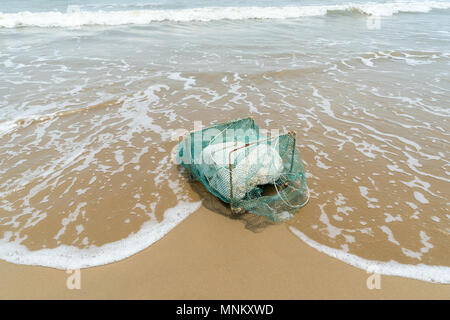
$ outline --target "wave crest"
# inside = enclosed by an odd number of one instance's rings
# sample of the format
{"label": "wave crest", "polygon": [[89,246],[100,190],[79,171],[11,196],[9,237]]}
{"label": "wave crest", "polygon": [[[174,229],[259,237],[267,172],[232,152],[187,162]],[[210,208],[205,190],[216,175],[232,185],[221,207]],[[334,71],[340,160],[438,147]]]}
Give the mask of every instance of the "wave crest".
{"label": "wave crest", "polygon": [[107,26],[137,24],[144,25],[154,22],[170,21],[177,22],[189,22],[196,21],[203,22],[221,20],[275,19],[284,19],[317,16],[321,16],[338,12],[353,13],[357,12],[365,15],[382,16],[390,16],[403,12],[416,13],[425,13],[435,9],[450,9],[450,2],[393,2],[391,3],[348,4],[338,5],[309,6],[261,7],[210,7],[173,10],[135,10],[113,11],[82,11],[72,7],[66,12],[34,12],[0,13],[0,28],[35,27],[76,27],[88,25],[102,25]]}

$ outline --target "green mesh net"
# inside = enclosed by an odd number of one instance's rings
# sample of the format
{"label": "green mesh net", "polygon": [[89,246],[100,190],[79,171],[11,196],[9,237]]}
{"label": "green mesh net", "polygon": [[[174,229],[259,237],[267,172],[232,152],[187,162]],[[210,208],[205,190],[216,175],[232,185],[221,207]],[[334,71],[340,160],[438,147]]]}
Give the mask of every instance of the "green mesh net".
{"label": "green mesh net", "polygon": [[230,204],[232,213],[249,212],[263,216],[273,221],[282,221],[288,219],[308,201],[308,192],[305,173],[300,155],[296,147],[296,134],[291,132],[280,135],[271,135],[257,126],[252,118],[246,118],[213,125],[202,130],[192,132],[185,136],[179,144],[177,159],[180,164],[188,170],[191,178],[200,181],[207,189],[211,193],[223,201]]}

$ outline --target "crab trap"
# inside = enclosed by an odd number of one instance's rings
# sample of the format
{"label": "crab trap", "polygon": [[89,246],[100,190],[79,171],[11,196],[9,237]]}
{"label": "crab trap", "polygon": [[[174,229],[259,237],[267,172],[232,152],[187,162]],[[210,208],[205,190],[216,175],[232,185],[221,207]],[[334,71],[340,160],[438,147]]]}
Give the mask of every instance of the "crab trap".
{"label": "crab trap", "polygon": [[309,196],[303,164],[296,146],[296,136],[294,132],[278,135],[272,135],[259,128],[251,117],[216,124],[198,131],[190,132],[179,142],[177,160],[189,173],[191,178],[199,181],[206,187],[208,191],[221,200],[230,204],[232,213],[249,212],[265,217],[273,221],[283,221],[290,218],[297,211],[307,203]]}

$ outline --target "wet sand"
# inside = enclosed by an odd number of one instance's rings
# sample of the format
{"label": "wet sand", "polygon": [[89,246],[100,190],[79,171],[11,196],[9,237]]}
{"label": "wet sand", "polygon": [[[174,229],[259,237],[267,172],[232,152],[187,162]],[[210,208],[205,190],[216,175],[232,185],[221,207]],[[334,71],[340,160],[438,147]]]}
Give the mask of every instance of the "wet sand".
{"label": "wet sand", "polygon": [[66,280],[69,275],[64,271],[50,268],[18,265],[0,261],[0,298],[5,299],[194,299],[450,299],[450,286],[437,284],[397,277],[381,276],[381,289],[367,289],[366,282],[370,274],[322,254],[299,240],[290,232],[285,224],[266,225],[257,231],[248,229],[242,219],[232,219],[202,206],[159,241],[145,250],[129,258],[116,263],[81,270],[81,289],[70,290],[66,288]]}
{"label": "wet sand", "polygon": [[[127,13],[119,5],[120,19],[107,19],[112,25],[70,27],[70,18],[48,28],[47,1],[41,1],[30,14],[2,15],[10,25],[0,27],[2,50],[0,57],[0,218],[0,298],[450,298],[450,210],[448,193],[450,180],[450,101],[448,10],[434,10],[435,5],[408,6],[406,15],[395,3],[368,5],[385,15],[376,29],[362,7],[319,12],[319,16],[290,17],[292,9],[279,9],[287,19],[265,19],[265,14],[223,21],[223,9],[201,9],[200,18],[213,17],[212,21],[169,21],[134,24],[143,16]],[[171,159],[180,131],[194,130],[198,121],[203,125],[252,116],[261,128],[297,132],[297,143],[305,168],[311,201],[285,224],[275,224],[250,214],[230,219],[229,209],[199,186],[191,183]],[[382,275],[382,290],[367,290],[368,273],[344,263],[355,257],[388,266],[380,271],[449,284],[442,285]],[[66,267],[89,267],[82,271],[82,290],[66,290]],[[340,251],[340,262],[307,245],[290,232],[293,227],[323,248]],[[128,15],[131,25],[120,25]],[[24,12],[15,5],[7,10]],[[38,267],[11,264],[5,261],[33,265]],[[157,13],[167,14],[165,5]],[[95,16],[106,18],[103,10]],[[28,28],[38,21],[44,25]],[[301,13],[312,9],[300,6]]]}

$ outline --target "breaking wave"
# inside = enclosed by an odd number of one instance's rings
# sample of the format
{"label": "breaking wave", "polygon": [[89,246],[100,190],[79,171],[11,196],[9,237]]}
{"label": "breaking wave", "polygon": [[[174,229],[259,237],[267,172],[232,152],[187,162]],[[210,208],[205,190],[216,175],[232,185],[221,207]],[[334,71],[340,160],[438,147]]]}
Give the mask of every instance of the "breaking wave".
{"label": "breaking wave", "polygon": [[107,26],[136,24],[145,25],[154,22],[170,21],[177,22],[189,22],[196,21],[203,22],[221,20],[273,19],[284,19],[317,16],[322,16],[335,13],[353,13],[376,16],[390,16],[400,13],[426,13],[434,9],[450,9],[450,2],[434,2],[399,2],[359,4],[351,3],[339,5],[266,7],[209,7],[174,10],[129,10],[107,11],[81,11],[78,7],[70,6],[66,12],[36,12],[0,13],[0,28],[35,27],[76,27],[88,25],[100,25]]}

